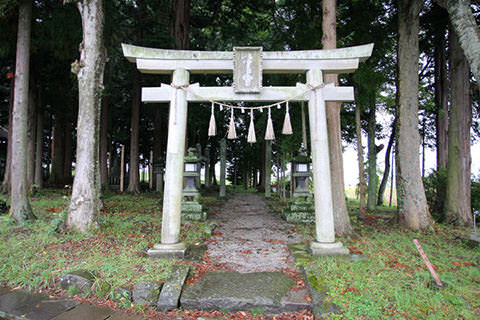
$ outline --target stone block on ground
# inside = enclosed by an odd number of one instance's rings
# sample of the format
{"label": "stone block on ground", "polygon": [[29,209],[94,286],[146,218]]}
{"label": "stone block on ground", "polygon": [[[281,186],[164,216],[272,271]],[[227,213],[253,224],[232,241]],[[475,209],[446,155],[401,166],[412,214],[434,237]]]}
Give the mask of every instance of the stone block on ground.
{"label": "stone block on ground", "polygon": [[70,310],[55,317],[51,320],[104,320],[110,317],[116,311],[106,308],[102,308],[94,305],[88,304],[83,303]]}
{"label": "stone block on ground", "polygon": [[155,306],[157,302],[161,286],[157,283],[145,281],[141,281],[136,283],[133,288],[133,303],[140,305]]}
{"label": "stone block on ground", "polygon": [[159,310],[164,312],[172,310],[178,307],[180,296],[183,286],[188,274],[190,267],[184,264],[178,264],[173,267],[166,280],[161,290],[157,304],[157,307]]}
{"label": "stone block on ground", "polygon": [[239,311],[262,310],[269,313],[277,313],[282,312],[282,307],[281,303],[282,299],[293,286],[294,282],[292,278],[285,274],[277,272],[262,272],[248,273],[226,272],[211,272],[204,275],[202,279],[185,289],[180,300],[181,306],[185,309],[218,310]]}
{"label": "stone block on ground", "polygon": [[67,290],[74,285],[81,293],[86,293],[90,292],[92,286],[97,276],[95,272],[87,270],[78,270],[71,272],[61,276],[59,280],[59,283],[61,287]]}
{"label": "stone block on ground", "polygon": [[306,299],[310,298],[309,291],[306,289],[302,289],[300,290],[292,290],[288,291],[286,295],[281,299],[282,312],[295,312],[307,309],[310,310],[312,309],[312,304]]}
{"label": "stone block on ground", "polygon": [[313,312],[316,319],[327,314],[334,313],[338,313],[338,309],[336,305],[326,302],[328,289],[325,285],[325,280],[319,276],[315,274],[314,270],[307,267],[306,266],[305,271],[306,283],[312,300]]}

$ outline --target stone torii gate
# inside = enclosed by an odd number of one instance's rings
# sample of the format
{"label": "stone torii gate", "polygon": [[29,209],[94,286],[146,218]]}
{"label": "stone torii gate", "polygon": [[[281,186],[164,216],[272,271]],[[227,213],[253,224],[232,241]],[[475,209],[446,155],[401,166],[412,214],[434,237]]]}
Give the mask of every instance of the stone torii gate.
{"label": "stone torii gate", "polygon": [[[142,101],[148,103],[169,102],[170,104],[162,226],[161,242],[147,252],[152,256],[183,256],[186,249],[185,244],[180,242],[181,208],[183,181],[183,172],[188,102],[220,101],[224,102],[245,101],[266,102],[285,101],[308,101],[313,173],[316,240],[309,245],[314,255],[335,255],[348,253],[341,243],[335,241],[327,127],[325,105],[325,101],[354,101],[353,87],[338,87],[323,82],[323,75],[327,73],[346,73],[355,71],[358,67],[359,62],[365,61],[372,54],[373,44],[339,49],[298,51],[262,52],[262,47],[237,47],[231,52],[164,50],[122,44],[124,56],[130,61],[136,63],[138,70],[144,73],[172,74],[172,85],[163,84],[159,87],[149,88],[142,88]],[[189,73],[233,73],[233,87],[204,87],[189,83]],[[306,84],[298,84],[294,87],[262,87],[262,73],[306,73]]]}

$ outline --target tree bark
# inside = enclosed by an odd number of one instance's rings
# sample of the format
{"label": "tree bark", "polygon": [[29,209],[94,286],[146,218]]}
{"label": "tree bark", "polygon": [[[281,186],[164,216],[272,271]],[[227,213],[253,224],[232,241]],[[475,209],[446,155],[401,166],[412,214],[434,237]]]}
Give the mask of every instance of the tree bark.
{"label": "tree bark", "polygon": [[27,183],[29,191],[33,191],[34,178],[35,170],[35,158],[36,126],[36,120],[37,112],[36,107],[37,103],[36,98],[36,92],[34,82],[32,81],[33,75],[30,75],[31,79],[30,81],[29,94],[28,110],[27,141]]}
{"label": "tree bark", "polygon": [[445,202],[446,220],[452,223],[463,225],[471,225],[473,222],[471,211],[471,181],[470,132],[472,117],[472,105],[470,91],[470,74],[468,65],[460,46],[456,31],[450,34],[451,98],[452,105],[450,113],[450,121],[448,135],[448,148],[447,189]]}
{"label": "tree bark", "polygon": [[472,72],[477,80],[477,85],[480,85],[480,30],[477,24],[470,7],[472,1],[468,0],[446,0],[446,7],[454,30],[458,36],[459,42],[465,56],[470,66]]}
{"label": "tree bark", "polygon": [[29,94],[30,51],[31,30],[32,8],[32,0],[19,0],[19,10],[16,59],[14,100],[12,130],[11,189],[11,215],[18,224],[26,220],[35,218],[30,205],[28,197],[27,172],[27,130]]}
{"label": "tree bark", "polygon": [[52,155],[52,164],[51,175],[49,181],[50,184],[59,186],[65,183],[64,171],[65,159],[65,116],[63,110],[56,110],[53,130]]}
{"label": "tree bark", "polygon": [[[326,105],[329,149],[332,187],[332,199],[334,211],[334,217],[335,231],[337,235],[342,236],[351,235],[352,229],[346,205],[343,169],[343,161],[341,137],[341,129],[340,114],[341,104],[336,102],[327,102]],[[323,49],[332,49],[336,48],[336,0],[323,0],[322,5],[323,14],[322,29],[323,33],[322,40]],[[338,75],[325,75],[325,82],[338,84]]]}
{"label": "tree bark", "polygon": [[43,188],[43,169],[42,165],[43,147],[43,124],[44,120],[43,107],[41,98],[40,94],[37,94],[37,112],[36,135],[36,139],[35,162],[35,172],[34,183],[38,189]]}
{"label": "tree bark", "polygon": [[398,129],[396,156],[398,213],[401,221],[408,227],[413,230],[426,229],[434,223],[429,212],[422,180],[420,175],[419,158],[419,147],[420,139],[418,129],[418,69],[419,47],[418,41],[419,27],[419,13],[423,5],[423,1],[417,0],[403,0],[398,2],[399,28],[398,55],[399,72],[398,99],[397,121]]}
{"label": "tree bark", "polygon": [[445,35],[443,33],[438,37],[441,37],[439,43],[440,45],[435,47],[435,82],[434,86],[435,90],[435,104],[437,109],[436,118],[436,138],[437,160],[437,170],[447,167],[448,151],[448,88],[447,67]]}
{"label": "tree bark", "polygon": [[[369,211],[375,211],[376,207],[377,193],[377,175],[376,171],[377,149],[375,142],[376,134],[376,106],[375,101],[371,101],[370,104],[370,108],[368,120],[368,188],[367,207]],[[368,99],[372,100],[372,98]]]}
{"label": "tree bark", "polygon": [[100,197],[101,193],[99,177],[99,134],[101,106],[101,91],[103,87],[103,79],[105,64],[105,50],[103,40],[103,25],[104,21],[103,6],[103,1],[80,0],[76,1],[82,20],[83,39],[80,52],[80,61],[73,62],[72,71],[77,73],[79,92],[79,107],[77,127],[77,145],[75,174],[71,200],[68,212],[67,224],[69,228],[85,232],[91,228],[97,226],[97,217],[101,207]]}
{"label": "tree bark", "polygon": [[396,123],[395,120],[392,124],[392,130],[391,134],[386,151],[385,158],[385,167],[383,176],[379,187],[377,203],[379,206],[383,205],[384,196],[390,173],[391,164],[390,161],[391,152],[394,144],[395,133],[396,129]]}
{"label": "tree bark", "polygon": [[155,168],[158,164],[162,162],[163,151],[163,147],[162,124],[162,120],[161,105],[155,107],[154,112],[154,126],[153,149],[153,154],[154,158],[153,162],[154,166],[153,183],[156,187],[157,181],[156,177]]}
{"label": "tree bark", "polygon": [[357,149],[359,172],[359,210],[360,208],[359,216],[361,219],[365,219],[366,208],[365,204],[366,192],[366,184],[364,163],[363,150],[362,140],[361,115],[360,108],[357,104],[355,111],[356,124],[357,144]]}
{"label": "tree bark", "polygon": [[126,192],[135,193],[140,193],[139,180],[139,132],[140,110],[140,89],[139,73],[135,67],[133,78],[132,101],[131,123],[130,150],[129,178],[129,184]]}
{"label": "tree bark", "polygon": [[101,119],[100,144],[100,160],[101,180],[101,184],[103,189],[108,189],[109,184],[108,177],[108,152],[111,150],[108,144],[109,116],[109,102],[108,95],[104,95],[102,103]]}
{"label": "tree bark", "polygon": [[190,0],[174,0],[173,7],[174,18],[173,23],[173,34],[175,41],[175,45],[177,49],[189,49],[190,47],[189,35],[190,17]]}
{"label": "tree bark", "polygon": [[12,135],[13,113],[14,97],[15,77],[13,77],[10,84],[11,84],[10,92],[9,105],[8,131],[7,147],[6,162],[5,171],[1,187],[1,193],[6,193],[7,195],[10,191],[11,185],[11,169],[12,147],[13,142]]}
{"label": "tree bark", "polygon": [[71,121],[67,120],[65,123],[65,130],[64,134],[65,138],[64,145],[64,157],[63,176],[64,184],[69,186],[72,182],[72,166],[73,154],[72,156],[73,148],[73,138],[72,134],[73,126]]}

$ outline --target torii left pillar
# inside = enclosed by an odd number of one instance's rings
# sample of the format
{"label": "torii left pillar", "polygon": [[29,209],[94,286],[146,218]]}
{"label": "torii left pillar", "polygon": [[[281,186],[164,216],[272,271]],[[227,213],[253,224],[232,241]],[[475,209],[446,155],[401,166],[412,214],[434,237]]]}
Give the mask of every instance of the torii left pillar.
{"label": "torii left pillar", "polygon": [[172,95],[170,103],[169,118],[169,125],[166,161],[165,186],[163,201],[161,240],[161,244],[155,244],[152,249],[148,250],[147,255],[155,257],[163,257],[167,258],[176,257],[183,258],[187,247],[180,240],[181,210],[183,183],[185,140],[188,104],[186,91],[180,88],[189,84],[189,72],[184,69],[177,69],[173,72],[172,81],[172,86],[178,88],[172,91]]}

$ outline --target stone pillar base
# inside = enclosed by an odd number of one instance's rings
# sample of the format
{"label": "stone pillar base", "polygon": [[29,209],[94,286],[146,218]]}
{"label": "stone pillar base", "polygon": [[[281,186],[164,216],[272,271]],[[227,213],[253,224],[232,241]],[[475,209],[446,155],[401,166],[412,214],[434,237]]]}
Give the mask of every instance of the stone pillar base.
{"label": "stone pillar base", "polygon": [[181,259],[184,258],[186,250],[186,245],[182,242],[172,244],[155,244],[152,249],[147,250],[147,255],[151,257],[158,258],[166,258],[170,259],[175,258]]}
{"label": "stone pillar base", "polygon": [[349,250],[343,246],[344,245],[340,242],[328,243],[322,243],[314,241],[310,243],[309,248],[311,251],[313,256],[336,256],[349,255]]}
{"label": "stone pillar base", "polygon": [[471,240],[475,241],[480,242],[480,234],[476,233],[477,232],[472,232],[470,235],[470,240]]}

